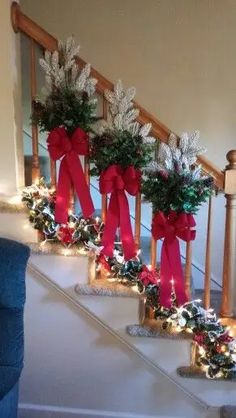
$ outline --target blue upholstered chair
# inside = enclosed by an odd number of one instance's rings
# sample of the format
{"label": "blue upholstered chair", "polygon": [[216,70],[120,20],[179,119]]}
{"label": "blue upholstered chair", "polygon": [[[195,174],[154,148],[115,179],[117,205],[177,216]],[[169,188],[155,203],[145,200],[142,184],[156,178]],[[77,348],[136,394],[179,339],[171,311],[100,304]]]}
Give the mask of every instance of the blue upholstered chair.
{"label": "blue upholstered chair", "polygon": [[30,252],[28,247],[17,242],[0,237],[0,418],[17,418],[18,390],[18,384],[23,366],[24,344],[24,339],[23,318],[25,298],[25,271]]}

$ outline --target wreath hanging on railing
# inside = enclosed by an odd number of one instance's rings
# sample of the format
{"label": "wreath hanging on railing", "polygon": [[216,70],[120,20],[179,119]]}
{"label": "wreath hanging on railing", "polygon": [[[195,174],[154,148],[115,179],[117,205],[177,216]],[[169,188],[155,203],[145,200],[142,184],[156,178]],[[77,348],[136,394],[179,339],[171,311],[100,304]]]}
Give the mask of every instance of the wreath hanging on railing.
{"label": "wreath hanging on railing", "polygon": [[138,109],[134,108],[133,100],[135,95],[135,88],[130,88],[125,91],[120,80],[114,87],[114,91],[105,91],[105,97],[109,104],[108,115],[108,121],[101,126],[101,132],[91,138],[91,152],[90,159],[94,166],[91,170],[91,175],[99,175],[99,186],[101,194],[110,194],[110,199],[105,227],[102,242],[103,249],[102,254],[111,258],[113,257],[114,244],[117,228],[120,227],[120,234],[123,250],[125,260],[129,260],[136,256],[137,251],[135,244],[131,225],[128,202],[126,193],[135,196],[140,192],[142,171],[147,164],[151,161],[154,139],[148,135],[151,128],[151,123],[141,126],[136,120],[139,113]]}
{"label": "wreath hanging on railing", "polygon": [[59,41],[58,50],[52,53],[45,51],[45,58],[40,59],[40,64],[45,72],[46,87],[44,90],[44,100],[37,99],[34,103],[34,107],[32,117],[32,121],[38,125],[41,131],[49,132],[47,140],[47,144],[50,157],[55,161],[60,160],[60,165],[57,188],[55,208],[55,219],[57,223],[67,223],[71,189],[76,192],[80,202],[81,208],[84,218],[90,217],[94,211],[93,204],[80,160],[79,155],[86,156],[89,154],[89,133],[92,129],[92,124],[97,120],[96,115],[96,100],[93,96],[95,92],[96,79],[90,77],[90,66],[88,63],[81,71],[76,62],[76,58],[79,52],[79,46],[76,46],[74,39],[71,37],[64,43]]}

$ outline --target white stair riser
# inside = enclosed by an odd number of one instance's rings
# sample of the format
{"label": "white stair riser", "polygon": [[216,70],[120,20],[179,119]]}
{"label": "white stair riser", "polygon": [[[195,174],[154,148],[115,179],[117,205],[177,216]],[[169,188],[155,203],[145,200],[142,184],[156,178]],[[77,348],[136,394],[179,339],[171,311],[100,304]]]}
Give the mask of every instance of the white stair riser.
{"label": "white stair riser", "polygon": [[[154,415],[143,415],[131,413],[123,413],[107,411],[99,410],[100,411],[85,409],[55,407],[48,405],[40,406],[42,405],[26,404],[19,404],[19,418],[75,418],[73,417],[80,418],[177,418],[173,416]],[[207,414],[206,418],[217,418],[218,416],[214,410],[214,416]]]}
{"label": "white stair riser", "polygon": [[72,257],[63,256],[55,255],[31,254],[31,262],[44,274],[52,280],[56,280],[57,284],[64,289],[68,289],[70,286],[74,288],[76,283],[88,284],[88,257],[80,255]]}

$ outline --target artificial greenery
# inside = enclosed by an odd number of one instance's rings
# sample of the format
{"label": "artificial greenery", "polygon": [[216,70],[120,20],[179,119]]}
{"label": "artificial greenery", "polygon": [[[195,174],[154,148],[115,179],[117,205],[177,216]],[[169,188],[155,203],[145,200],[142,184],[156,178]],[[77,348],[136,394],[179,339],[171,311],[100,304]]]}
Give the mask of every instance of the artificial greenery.
{"label": "artificial greenery", "polygon": [[130,132],[116,129],[112,131],[107,130],[106,132],[99,136],[94,136],[91,141],[90,161],[95,164],[91,169],[91,175],[100,175],[102,171],[111,165],[115,164],[119,165],[123,168],[125,168],[132,165],[137,169],[144,167],[150,162],[150,155],[153,149],[153,145],[145,144],[143,142],[143,138],[139,135],[133,136]]}
{"label": "artificial greenery", "polygon": [[204,204],[211,195],[213,190],[213,181],[211,177],[204,177],[196,179],[194,177],[194,168],[193,170],[180,173],[173,171],[167,174],[157,170],[148,175],[143,182],[142,192],[145,200],[152,203],[154,212],[162,211],[166,214],[173,210],[179,213],[183,212],[188,213],[195,214],[203,202]]}
{"label": "artificial greenery", "polygon": [[115,277],[121,282],[128,286],[132,286],[136,285],[138,289],[139,293],[145,293],[146,297],[146,306],[152,310],[155,319],[165,319],[169,317],[174,311],[176,304],[176,300],[174,292],[172,294],[172,305],[171,309],[167,309],[161,306],[160,301],[159,271],[156,269],[154,270],[149,268],[144,264],[142,262],[141,258],[137,257],[136,259],[124,262],[123,263],[120,254],[118,261],[116,256],[114,255],[113,259],[107,260],[111,267],[111,272],[114,278]]}
{"label": "artificial greenery", "polygon": [[[100,254],[101,248],[96,248],[95,251],[98,254],[96,260],[98,267],[101,263],[106,270],[109,277],[114,278],[119,282],[127,286],[131,286],[138,285],[141,292],[141,284],[138,276],[142,269],[143,264],[141,258],[138,256],[131,260],[125,261],[123,255],[121,246],[117,243],[115,243],[115,248],[113,253],[113,257],[108,257]],[[92,251],[95,248],[91,248]]]}
{"label": "artificial greenery", "polygon": [[81,215],[71,214],[68,217],[68,221],[66,225],[62,225],[55,222],[55,208],[56,192],[46,185],[44,180],[42,178],[38,185],[33,185],[25,188],[22,193],[22,200],[29,210],[29,220],[33,227],[42,233],[46,241],[61,242],[63,245],[70,246],[75,244],[79,247],[84,247],[84,249],[88,249],[88,243],[94,243],[95,245],[99,245],[101,239],[103,228],[103,224],[99,218],[95,218],[84,219]]}
{"label": "artificial greenery", "polygon": [[142,263],[141,259],[137,257],[136,259],[127,261],[123,263],[119,264],[118,265],[114,259],[112,263],[111,270],[116,278],[117,277],[120,281],[132,286],[140,283],[138,279],[138,275],[140,272],[142,268]]}
{"label": "artificial greenery", "polygon": [[112,165],[119,165],[123,168],[133,166],[137,169],[143,169],[151,160],[155,139],[148,135],[151,128],[151,124],[147,124],[142,126],[136,121],[139,111],[135,109],[132,101],[135,95],[135,89],[131,88],[125,91],[120,81],[115,86],[113,92],[107,90],[105,93],[106,98],[109,103],[109,110],[108,121],[103,123],[99,133],[90,138],[90,143],[91,147],[90,160],[94,165],[91,170],[91,175],[100,175],[102,171]]}
{"label": "artificial greenery", "polygon": [[87,132],[92,131],[91,125],[98,119],[95,116],[96,104],[89,100],[86,93],[81,94],[69,88],[62,89],[55,89],[46,99],[44,103],[38,100],[34,102],[33,107],[32,122],[39,126],[40,131],[47,131],[49,132],[55,128],[60,126],[64,126],[69,134],[70,136],[78,126]]}
{"label": "artificial greenery", "polygon": [[197,156],[206,150],[199,146],[199,133],[195,131],[193,135],[183,134],[179,140],[173,135],[171,135],[167,144],[162,143],[159,147],[159,151],[157,161],[152,163],[145,173],[145,177],[142,186],[142,190],[145,200],[152,203],[154,212],[161,211],[167,215],[172,210],[178,213],[184,212],[190,214],[195,214],[201,205],[210,197],[213,192],[214,185],[212,177],[202,175],[200,166],[196,165]]}
{"label": "artificial greenery", "polygon": [[164,327],[170,330],[174,327],[178,327],[182,330],[187,330],[193,334],[193,340],[197,345],[198,349],[197,358],[197,365],[204,368],[208,378],[225,378],[230,379],[236,377],[236,363],[233,357],[236,352],[236,340],[229,335],[229,329],[220,323],[212,309],[210,310],[205,310],[201,305],[200,301],[193,301],[185,304],[181,307],[175,309],[164,324]]}
{"label": "artificial greenery", "polygon": [[59,42],[58,46],[58,50],[51,53],[46,50],[44,58],[40,59],[40,64],[45,72],[45,85],[42,99],[36,99],[33,104],[32,122],[37,124],[41,131],[49,131],[61,126],[65,127],[70,136],[75,129],[79,127],[88,132],[92,130],[91,125],[97,120],[96,115],[96,100],[93,96],[95,91],[96,80],[90,77],[90,66],[88,63],[81,71],[76,62],[79,52],[79,46],[76,46],[74,39],[71,37],[65,42]]}

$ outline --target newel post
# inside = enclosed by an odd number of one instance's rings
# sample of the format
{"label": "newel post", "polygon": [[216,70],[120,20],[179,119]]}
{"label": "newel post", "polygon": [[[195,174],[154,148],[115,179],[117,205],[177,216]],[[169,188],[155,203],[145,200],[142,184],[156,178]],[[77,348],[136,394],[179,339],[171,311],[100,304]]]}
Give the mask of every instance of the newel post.
{"label": "newel post", "polygon": [[229,163],[226,167],[225,172],[225,183],[224,187],[226,202],[226,211],[225,232],[224,251],[223,274],[223,288],[221,310],[221,317],[236,317],[236,150],[232,150],[228,152],[226,157]]}

